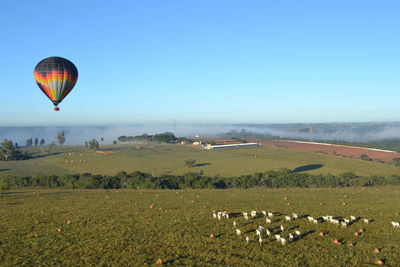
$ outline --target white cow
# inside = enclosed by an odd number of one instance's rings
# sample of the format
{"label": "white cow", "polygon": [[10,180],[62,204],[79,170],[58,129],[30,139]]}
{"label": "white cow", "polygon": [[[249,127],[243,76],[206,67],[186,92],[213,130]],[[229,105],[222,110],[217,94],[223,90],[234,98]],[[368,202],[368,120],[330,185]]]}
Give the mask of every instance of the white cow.
{"label": "white cow", "polygon": [[279,234],[275,234],[275,238],[277,242],[279,242],[281,238]]}
{"label": "white cow", "polygon": [[400,228],[400,222],[396,222],[392,221],[391,223],[393,227],[398,228]]}
{"label": "white cow", "polygon": [[262,212],[264,216],[267,216],[267,213],[264,209]]}

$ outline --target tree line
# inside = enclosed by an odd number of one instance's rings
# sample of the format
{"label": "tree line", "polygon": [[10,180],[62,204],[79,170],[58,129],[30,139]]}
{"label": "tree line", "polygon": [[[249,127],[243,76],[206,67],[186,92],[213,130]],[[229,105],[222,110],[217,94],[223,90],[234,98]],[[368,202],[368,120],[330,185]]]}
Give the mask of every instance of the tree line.
{"label": "tree line", "polygon": [[166,133],[161,133],[153,135],[145,134],[140,135],[136,136],[121,136],[117,138],[118,141],[123,143],[125,142],[144,141],[154,141],[162,143],[173,143],[178,141],[179,140],[173,133],[169,132],[164,132]]}
{"label": "tree line", "polygon": [[157,176],[152,175],[148,173],[137,171],[131,173],[121,172],[114,176],[102,175],[96,175],[89,173],[79,174],[49,175],[6,177],[0,180],[0,185],[3,189],[7,189],[17,187],[38,187],[80,189],[117,189],[122,188],[145,189],[224,189],[237,188],[246,189],[255,187],[278,188],[286,188],[297,187],[308,188],[331,187],[367,186],[382,185],[400,185],[400,175],[384,176],[359,176],[351,172],[343,173],[339,175],[325,174],[321,174],[297,173],[287,169],[283,169],[278,171],[270,171],[235,177],[230,177],[208,176],[201,172],[189,172],[182,175],[178,175],[164,174]]}

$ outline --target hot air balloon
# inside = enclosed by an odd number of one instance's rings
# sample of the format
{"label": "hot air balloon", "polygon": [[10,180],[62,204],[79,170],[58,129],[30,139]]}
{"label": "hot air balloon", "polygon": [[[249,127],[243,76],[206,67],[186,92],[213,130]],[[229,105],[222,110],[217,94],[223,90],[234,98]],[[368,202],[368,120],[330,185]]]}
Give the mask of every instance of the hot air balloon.
{"label": "hot air balloon", "polygon": [[70,61],[64,58],[60,57],[49,57],[44,59],[37,64],[34,70],[34,78],[37,84],[44,94],[53,102],[55,111],[59,111],[58,105],[71,91],[75,85],[77,81],[78,75],[78,71],[75,65]]}

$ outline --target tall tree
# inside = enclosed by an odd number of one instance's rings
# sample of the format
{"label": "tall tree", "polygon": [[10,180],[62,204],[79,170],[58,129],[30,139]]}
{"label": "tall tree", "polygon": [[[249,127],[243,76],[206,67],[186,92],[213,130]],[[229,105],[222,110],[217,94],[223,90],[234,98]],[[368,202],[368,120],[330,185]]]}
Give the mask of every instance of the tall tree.
{"label": "tall tree", "polygon": [[44,145],[45,143],[45,139],[43,137],[40,141],[40,145]]}
{"label": "tall tree", "polygon": [[34,140],[34,144],[36,147],[39,143],[39,139],[36,137]]}
{"label": "tall tree", "polygon": [[99,149],[99,144],[97,140],[96,139],[92,139],[94,140],[89,141],[89,148],[92,149]]}
{"label": "tall tree", "polygon": [[66,139],[64,131],[62,131],[58,133],[57,136],[57,140],[60,145],[63,145],[64,144]]}
{"label": "tall tree", "polygon": [[10,140],[5,139],[1,144],[0,153],[1,153],[1,157],[5,160],[13,159],[14,152],[15,150],[13,142]]}

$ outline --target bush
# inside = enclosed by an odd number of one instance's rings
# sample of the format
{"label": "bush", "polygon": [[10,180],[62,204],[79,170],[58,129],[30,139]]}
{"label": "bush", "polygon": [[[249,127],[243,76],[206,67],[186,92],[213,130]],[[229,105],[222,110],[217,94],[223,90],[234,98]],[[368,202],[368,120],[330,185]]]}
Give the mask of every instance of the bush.
{"label": "bush", "polygon": [[396,166],[400,167],[400,158],[393,158],[393,162],[394,166]]}
{"label": "bush", "polygon": [[369,156],[365,154],[362,154],[360,157],[361,160],[370,161],[371,161],[371,157],[370,159]]}
{"label": "bush", "polygon": [[196,160],[192,159],[188,159],[184,161],[185,165],[189,167],[194,167],[196,162]]}

